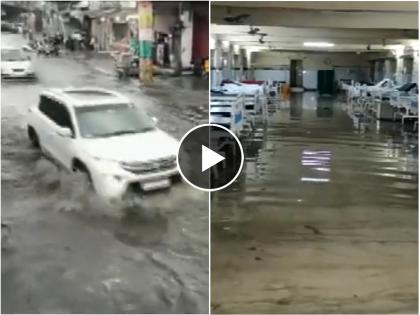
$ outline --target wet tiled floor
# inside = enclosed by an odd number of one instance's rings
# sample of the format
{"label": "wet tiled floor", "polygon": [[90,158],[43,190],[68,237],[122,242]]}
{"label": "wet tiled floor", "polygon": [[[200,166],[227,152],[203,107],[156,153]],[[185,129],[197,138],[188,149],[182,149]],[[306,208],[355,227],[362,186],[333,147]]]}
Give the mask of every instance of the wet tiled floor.
{"label": "wet tiled floor", "polygon": [[341,102],[332,98],[319,98],[314,92],[294,96],[271,116],[267,127],[258,131],[251,140],[245,141],[246,161],[242,175],[229,189],[213,194],[211,266],[212,286],[212,312],[218,313],[417,313],[418,297],[418,213],[417,209],[418,174],[417,135],[401,131],[400,124],[370,121],[364,118],[352,118]]}

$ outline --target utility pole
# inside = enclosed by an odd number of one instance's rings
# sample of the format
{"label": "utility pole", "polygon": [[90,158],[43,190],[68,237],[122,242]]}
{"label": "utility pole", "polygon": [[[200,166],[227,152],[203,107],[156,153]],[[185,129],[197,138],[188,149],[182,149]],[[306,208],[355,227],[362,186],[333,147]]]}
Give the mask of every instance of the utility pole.
{"label": "utility pole", "polygon": [[139,64],[139,78],[140,82],[147,84],[153,82],[153,67],[152,52],[154,39],[153,20],[153,5],[151,1],[137,1],[138,23],[139,54],[140,61]]}

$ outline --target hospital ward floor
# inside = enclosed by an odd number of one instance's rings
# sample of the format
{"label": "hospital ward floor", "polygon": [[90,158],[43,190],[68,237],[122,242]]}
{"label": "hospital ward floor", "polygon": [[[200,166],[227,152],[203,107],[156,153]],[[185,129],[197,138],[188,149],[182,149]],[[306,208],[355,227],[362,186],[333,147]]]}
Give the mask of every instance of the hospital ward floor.
{"label": "hospital ward floor", "polygon": [[381,122],[349,113],[343,103],[331,98],[320,98],[314,92],[294,95],[270,116],[267,127],[259,130],[243,143],[246,157],[243,172],[236,182],[226,190],[212,194],[211,233],[211,296],[213,313],[417,313],[418,307],[418,135],[402,130],[400,124],[392,122]]}

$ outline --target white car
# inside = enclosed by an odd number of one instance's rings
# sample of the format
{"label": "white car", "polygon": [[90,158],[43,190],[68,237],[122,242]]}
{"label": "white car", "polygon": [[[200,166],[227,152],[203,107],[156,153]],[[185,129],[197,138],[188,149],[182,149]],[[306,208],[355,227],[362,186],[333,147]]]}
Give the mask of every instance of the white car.
{"label": "white car", "polygon": [[11,78],[9,79],[27,78],[31,79],[35,78],[35,70],[30,57],[25,54],[22,49],[16,48],[11,48],[1,47],[1,78],[6,79]]}
{"label": "white car", "polygon": [[172,182],[180,180],[176,162],[176,157],[178,146],[178,141],[156,127],[155,119],[149,116],[127,98],[115,92],[97,88],[79,88],[77,89],[51,89],[41,93],[39,104],[29,109],[28,124],[28,135],[33,145],[40,147],[42,151],[69,170],[84,172],[99,195],[108,199],[121,199],[130,191],[141,192],[162,189],[170,187]]}

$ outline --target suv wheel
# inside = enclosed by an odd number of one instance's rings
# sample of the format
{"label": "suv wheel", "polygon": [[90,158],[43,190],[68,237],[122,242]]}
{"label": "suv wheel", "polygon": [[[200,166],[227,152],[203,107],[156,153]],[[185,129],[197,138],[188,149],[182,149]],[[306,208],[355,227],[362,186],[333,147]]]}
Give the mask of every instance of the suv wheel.
{"label": "suv wheel", "polygon": [[82,162],[78,161],[77,160],[74,164],[73,169],[75,172],[79,172],[85,174],[88,182],[90,186],[91,185],[92,187],[92,180],[91,175],[88,169]]}
{"label": "suv wheel", "polygon": [[29,126],[28,127],[27,131],[29,139],[33,147],[40,148],[40,145],[39,138],[36,132],[33,127]]}

